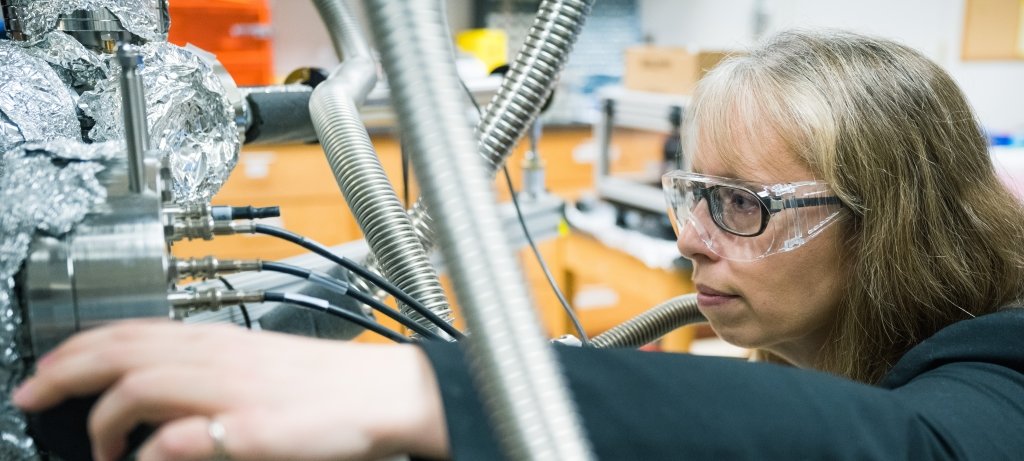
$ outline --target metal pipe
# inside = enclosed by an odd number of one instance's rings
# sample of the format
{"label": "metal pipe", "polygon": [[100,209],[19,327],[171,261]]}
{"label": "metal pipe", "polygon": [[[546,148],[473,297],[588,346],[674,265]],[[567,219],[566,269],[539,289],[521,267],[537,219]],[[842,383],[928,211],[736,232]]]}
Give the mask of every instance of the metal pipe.
{"label": "metal pipe", "polygon": [[377,70],[368,42],[356,17],[344,0],[313,0],[327,28],[341,63],[328,77],[328,82],[343,83],[349,88],[351,98],[360,106],[377,81]]}
{"label": "metal pipe", "polygon": [[537,117],[543,107],[568,59],[569,55],[595,0],[545,0],[540,3],[537,15],[529,31],[523,46],[511,64],[499,90],[487,107],[477,127],[481,155],[485,158],[492,176],[500,169],[516,144]]}
{"label": "metal pipe", "polygon": [[592,346],[599,348],[638,348],[650,343],[679,328],[691,324],[707,321],[697,308],[697,294],[687,294],[670,299],[631,319],[591,339]]}
{"label": "metal pipe", "polygon": [[[376,64],[354,15],[343,0],[314,0],[331,33],[336,50],[343,55],[342,64],[314,91],[309,107],[315,129],[339,186],[379,265],[383,275],[448,323],[452,322],[451,308],[436,272],[381,164],[359,115],[358,108],[377,80]],[[426,329],[442,335],[440,329],[409,306],[401,303],[401,310]]]}
{"label": "metal pipe", "polygon": [[371,57],[371,51],[358,20],[344,0],[313,0],[315,5],[329,32],[339,63],[348,58],[365,57]]}
{"label": "metal pipe", "polygon": [[128,168],[129,190],[134,193],[142,193],[145,188],[145,154],[150,149],[145,98],[141,75],[139,73],[142,55],[136,46],[125,44],[117,50],[117,58],[121,68],[120,78],[123,119],[128,158]]}
{"label": "metal pipe", "polygon": [[[492,178],[505,162],[516,144],[537,117],[543,107],[568,59],[569,55],[595,0],[542,0],[523,46],[513,60],[500,88],[485,109],[485,113],[477,125],[479,154],[484,157],[488,179]],[[427,223],[426,208],[418,202],[410,211],[416,223]],[[418,229],[419,233],[429,236],[430,230]],[[429,247],[434,243],[429,240],[424,243]]]}
{"label": "metal pipe", "polygon": [[462,103],[464,97],[456,73],[440,2],[429,0],[369,0],[367,4],[403,134],[408,135],[416,174],[426,203],[434,215],[442,255],[473,335],[468,338],[470,364],[492,423],[509,459],[585,460],[593,458],[555,357],[540,329],[537,315],[528,297],[523,273],[517,264],[501,226],[494,193],[484,166],[479,160],[475,138]]}

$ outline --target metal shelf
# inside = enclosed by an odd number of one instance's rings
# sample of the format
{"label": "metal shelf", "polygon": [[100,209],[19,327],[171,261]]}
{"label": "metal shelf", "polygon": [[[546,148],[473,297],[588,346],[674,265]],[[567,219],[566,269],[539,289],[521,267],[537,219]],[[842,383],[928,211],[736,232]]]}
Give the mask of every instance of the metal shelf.
{"label": "metal shelf", "polygon": [[634,91],[618,86],[609,86],[601,89],[599,93],[601,114],[594,126],[594,136],[599,142],[598,164],[595,170],[595,187],[600,198],[607,201],[654,213],[665,213],[665,206],[662,194],[658,187],[649,185],[651,178],[617,177],[610,176],[610,148],[613,132],[616,127],[622,127],[669,134],[672,130],[668,115],[673,108],[678,107],[685,111],[690,100],[689,96]]}

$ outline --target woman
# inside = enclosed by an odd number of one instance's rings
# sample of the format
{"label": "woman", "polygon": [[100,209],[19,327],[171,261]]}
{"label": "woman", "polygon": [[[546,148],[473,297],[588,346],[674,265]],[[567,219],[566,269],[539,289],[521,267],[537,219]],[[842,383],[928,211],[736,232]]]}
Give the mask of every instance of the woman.
{"label": "woman", "polygon": [[[1024,354],[1024,309],[1013,308],[1024,292],[1024,210],[996,179],[978,125],[962,94],[946,73],[911,48],[849,33],[783,33],[744,56],[729,60],[707,76],[694,97],[685,132],[690,168],[664,177],[682,254],[692,260],[701,310],[721,337],[800,368],[686,356],[558,348],[591,442],[601,459],[950,458],[1004,459],[1024,456]],[[140,452],[139,460],[202,459],[229,454],[231,459],[372,459],[403,452],[438,458],[495,459],[498,455],[457,346],[445,344],[375,347],[246,332],[232,327],[186,327],[164,323],[134,322],[81,334],[39,362],[37,374],[16,391],[13,402],[28,412],[47,408],[70,396],[105,392],[89,418],[97,460],[111,460],[123,453],[125,434],[139,422],[163,424]]]}

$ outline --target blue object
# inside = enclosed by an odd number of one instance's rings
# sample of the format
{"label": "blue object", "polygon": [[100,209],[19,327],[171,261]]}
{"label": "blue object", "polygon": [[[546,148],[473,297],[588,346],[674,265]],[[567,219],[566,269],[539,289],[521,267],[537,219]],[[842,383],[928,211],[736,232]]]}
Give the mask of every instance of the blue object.
{"label": "blue object", "polygon": [[0,17],[0,39],[7,39],[6,28],[2,17]]}
{"label": "blue object", "polygon": [[1008,146],[1013,144],[1013,138],[1008,135],[989,135],[989,146]]}
{"label": "blue object", "polygon": [[1004,134],[1003,133],[990,135],[988,136],[989,145],[993,147],[1024,147],[1024,133],[1016,135],[1010,134]]}

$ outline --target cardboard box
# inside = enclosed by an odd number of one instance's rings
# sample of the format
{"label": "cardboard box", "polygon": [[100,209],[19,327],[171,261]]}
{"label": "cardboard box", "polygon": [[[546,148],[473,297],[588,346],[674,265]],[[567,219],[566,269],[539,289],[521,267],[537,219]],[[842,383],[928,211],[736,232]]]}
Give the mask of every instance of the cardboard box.
{"label": "cardboard box", "polygon": [[995,60],[1024,59],[1024,0],[967,0],[965,8],[965,18],[962,48],[962,58],[966,60]]}
{"label": "cardboard box", "polygon": [[634,90],[688,95],[692,93],[699,79],[720,61],[732,53],[721,51],[709,51],[691,52],[684,48],[642,46],[626,49],[626,65],[623,84],[626,88]]}

